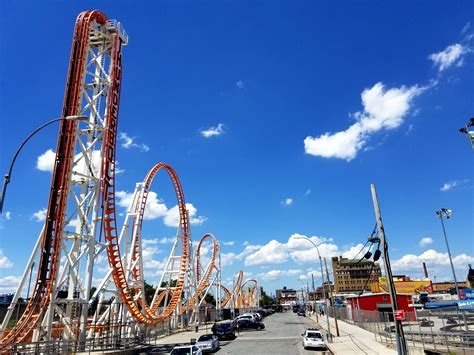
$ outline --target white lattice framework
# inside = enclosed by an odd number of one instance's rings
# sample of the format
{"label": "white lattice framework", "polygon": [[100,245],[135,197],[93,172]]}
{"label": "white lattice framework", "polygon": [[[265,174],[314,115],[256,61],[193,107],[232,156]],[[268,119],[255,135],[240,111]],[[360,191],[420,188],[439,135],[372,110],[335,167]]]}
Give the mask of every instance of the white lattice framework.
{"label": "white lattice framework", "polygon": [[[71,340],[85,339],[94,264],[100,254],[104,252],[105,244],[100,239],[101,222],[100,189],[101,164],[104,152],[103,145],[103,134],[106,130],[107,114],[106,109],[109,96],[112,66],[110,56],[118,30],[124,44],[128,43],[126,35],[118,22],[111,22],[101,25],[94,21],[90,25],[86,49],[83,80],[80,84],[79,116],[86,116],[88,120],[77,122],[74,134],[74,150],[69,172],[69,188],[67,192],[67,214],[61,232],[59,266],[51,299],[48,308],[33,335],[33,341],[50,340],[54,329],[61,329],[64,338]],[[42,231],[27,264],[14,299],[2,324],[2,332],[12,317],[13,309],[19,297],[24,294],[30,270],[39,256]]]}

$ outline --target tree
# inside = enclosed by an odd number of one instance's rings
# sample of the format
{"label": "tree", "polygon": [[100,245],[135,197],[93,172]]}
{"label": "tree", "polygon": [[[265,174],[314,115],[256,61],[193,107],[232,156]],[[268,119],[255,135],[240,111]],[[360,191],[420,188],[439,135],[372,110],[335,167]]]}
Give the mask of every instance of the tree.
{"label": "tree", "polygon": [[153,299],[156,289],[153,285],[147,283],[145,279],[144,284],[144,289],[146,302],[150,305]]}
{"label": "tree", "polygon": [[216,306],[216,301],[215,297],[211,294],[207,293],[204,299],[207,304],[211,304],[215,306]]}
{"label": "tree", "polygon": [[272,305],[276,303],[274,299],[267,295],[263,289],[264,288],[261,288],[261,292],[260,305],[262,307]]}

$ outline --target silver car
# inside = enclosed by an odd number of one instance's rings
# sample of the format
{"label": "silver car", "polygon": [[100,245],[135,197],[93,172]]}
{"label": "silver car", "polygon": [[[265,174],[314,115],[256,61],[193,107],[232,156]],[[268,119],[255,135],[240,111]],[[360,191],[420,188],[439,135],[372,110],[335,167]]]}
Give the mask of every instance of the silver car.
{"label": "silver car", "polygon": [[200,336],[195,345],[201,349],[203,353],[206,352],[214,352],[218,350],[220,346],[219,340],[217,336],[213,334],[207,334]]}

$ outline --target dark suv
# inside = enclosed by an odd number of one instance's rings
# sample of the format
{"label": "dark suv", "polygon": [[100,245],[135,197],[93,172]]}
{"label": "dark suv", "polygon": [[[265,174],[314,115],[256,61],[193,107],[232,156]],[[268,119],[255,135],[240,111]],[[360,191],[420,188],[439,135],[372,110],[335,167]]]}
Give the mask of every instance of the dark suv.
{"label": "dark suv", "polygon": [[225,322],[221,323],[215,323],[212,327],[211,329],[213,334],[217,336],[219,340],[226,339],[234,339],[236,338],[235,331],[235,327],[233,323],[231,322]]}
{"label": "dark suv", "polygon": [[234,321],[237,327],[238,326],[240,330],[249,329],[263,330],[265,327],[265,325],[261,322],[257,322],[250,319],[241,318]]}

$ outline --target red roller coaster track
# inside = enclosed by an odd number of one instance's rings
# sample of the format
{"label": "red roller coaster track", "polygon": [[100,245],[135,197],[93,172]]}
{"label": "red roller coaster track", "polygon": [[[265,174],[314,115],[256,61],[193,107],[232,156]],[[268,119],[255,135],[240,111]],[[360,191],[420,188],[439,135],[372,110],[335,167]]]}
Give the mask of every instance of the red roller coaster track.
{"label": "red roller coaster track", "polygon": [[[70,181],[71,163],[73,158],[76,129],[76,122],[71,120],[61,122],[59,131],[47,212],[45,226],[41,241],[40,257],[37,276],[32,295],[22,316],[13,329],[1,339],[0,345],[3,349],[15,342],[21,342],[27,338],[43,315],[51,299],[58,267],[58,258],[67,205],[67,195]],[[80,84],[84,75],[84,64],[90,26],[94,22],[104,25],[107,21],[106,15],[99,11],[85,11],[78,16],[75,27],[62,112],[63,117],[77,115],[79,107],[80,93]],[[116,43],[111,61],[115,64],[112,87],[113,100],[108,103],[109,120],[107,138],[104,143],[110,155],[108,160],[103,162],[103,166],[107,167],[109,186],[113,186],[113,159],[115,155],[115,140],[120,92],[121,70],[121,48],[119,35],[116,33]],[[110,213],[114,216],[114,211],[110,209]],[[104,195],[108,195],[106,189]]]}

